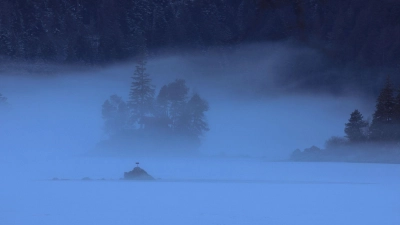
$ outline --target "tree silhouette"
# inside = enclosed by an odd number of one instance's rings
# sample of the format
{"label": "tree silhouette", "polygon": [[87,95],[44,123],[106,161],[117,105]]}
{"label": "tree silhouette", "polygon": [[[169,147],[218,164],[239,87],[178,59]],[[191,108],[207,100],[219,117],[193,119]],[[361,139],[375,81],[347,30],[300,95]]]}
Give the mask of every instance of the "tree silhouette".
{"label": "tree silhouette", "polygon": [[377,100],[375,113],[373,114],[373,118],[372,123],[370,129],[371,133],[370,134],[371,139],[375,141],[383,141],[392,140],[394,135],[393,130],[393,120],[394,112],[395,100],[393,96],[393,90],[391,81],[389,77],[387,77],[385,86],[380,93]]}
{"label": "tree silhouette", "polygon": [[397,94],[395,98],[393,113],[393,121],[395,128],[395,133],[394,135],[396,140],[399,141],[400,141],[400,89],[398,89],[397,92]]}
{"label": "tree silhouette", "polygon": [[346,137],[352,142],[358,142],[365,141],[367,137],[366,133],[366,129],[368,125],[368,123],[367,122],[363,120],[363,117],[361,113],[356,109],[356,110],[352,112],[349,121],[345,125],[345,129]]}
{"label": "tree silhouette", "polygon": [[128,103],[131,110],[131,115],[132,121],[137,122],[141,128],[144,128],[144,117],[148,116],[153,113],[153,108],[155,88],[151,83],[150,75],[146,71],[146,65],[147,63],[143,55],[139,60],[132,78],[131,88],[129,97],[129,101]]}
{"label": "tree silhouette", "polygon": [[187,94],[189,90],[184,79],[178,79],[167,85],[165,85],[161,88],[156,101],[156,116],[159,117],[160,121],[164,121],[164,126],[168,125],[169,128],[176,134],[197,139],[205,132],[209,130],[204,114],[209,108],[208,103],[196,93],[188,100]]}
{"label": "tree silhouette", "polygon": [[156,99],[154,101],[154,89],[151,84],[151,80],[145,70],[146,64],[144,60],[138,62],[132,81],[130,96],[128,104],[123,101],[121,97],[114,95],[104,102],[102,109],[102,113],[105,124],[105,131],[109,136],[109,140],[105,141],[102,146],[109,148],[115,144],[121,144],[122,148],[129,148],[128,151],[138,151],[146,150],[156,152],[162,150],[169,150],[174,149],[175,152],[185,152],[196,149],[199,145],[203,134],[209,130],[205,113],[209,108],[209,104],[196,93],[189,98],[188,97],[189,90],[184,79],[177,79],[167,85],[162,86]]}

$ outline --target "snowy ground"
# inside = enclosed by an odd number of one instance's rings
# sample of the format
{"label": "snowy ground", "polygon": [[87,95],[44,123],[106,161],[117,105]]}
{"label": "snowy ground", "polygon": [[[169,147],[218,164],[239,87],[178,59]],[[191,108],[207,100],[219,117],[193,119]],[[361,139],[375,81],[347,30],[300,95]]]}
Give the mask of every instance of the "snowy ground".
{"label": "snowy ground", "polygon": [[[158,225],[162,224],[181,225],[224,225],[244,224],[281,225],[303,224],[308,225],[358,225],[400,225],[400,165],[329,163],[308,163],[266,162],[259,159],[174,159],[170,158],[146,159],[139,159],[143,168],[152,175],[163,179],[150,182],[119,181],[124,171],[131,170],[134,165],[134,159],[78,158],[71,158],[67,160],[50,159],[45,161],[23,160],[0,160],[0,175],[2,179],[0,191],[0,225],[25,224],[52,225],[77,224]],[[86,181],[79,180],[86,176],[96,179],[104,178],[110,180],[102,181],[98,180]],[[67,181],[50,181],[52,177],[75,179]]]}

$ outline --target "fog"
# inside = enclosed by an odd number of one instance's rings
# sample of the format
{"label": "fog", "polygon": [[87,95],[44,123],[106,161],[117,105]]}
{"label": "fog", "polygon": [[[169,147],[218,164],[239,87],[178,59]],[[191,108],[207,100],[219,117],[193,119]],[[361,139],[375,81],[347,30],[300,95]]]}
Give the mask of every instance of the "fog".
{"label": "fog", "polygon": [[[320,71],[322,77],[329,73],[338,73],[339,69],[326,68],[327,62],[317,51],[281,44],[248,45],[247,46],[222,52],[217,50],[206,53],[185,53],[181,55],[166,55],[149,58],[147,68],[158,91],[161,86],[179,78],[185,79],[192,92],[197,92],[209,102],[210,109],[207,115],[210,130],[202,139],[201,154],[207,156],[235,156],[262,157],[268,160],[286,160],[291,152],[297,148],[303,149],[315,145],[323,147],[325,141],[332,136],[343,136],[344,124],[353,110],[358,109],[367,117],[372,114],[373,100],[360,88],[345,86],[339,84],[304,85],[303,77],[317,76]],[[64,65],[26,64],[10,63],[9,70],[3,65],[0,80],[0,93],[7,97],[11,107],[1,118],[1,128],[0,143],[3,156],[15,156],[25,158],[33,158],[83,155],[94,148],[98,142],[107,138],[103,130],[103,121],[101,117],[101,105],[111,94],[117,94],[127,100],[131,79],[136,64],[131,62],[100,67],[77,67]]]}
{"label": "fog", "polygon": [[[400,167],[394,164],[314,163],[287,162],[292,151],[298,148],[302,149],[315,145],[322,147],[329,136],[344,136],[343,130],[351,112],[357,107],[367,119],[373,112],[374,98],[353,82],[345,85],[340,82],[318,83],[312,78],[352,72],[329,65],[329,61],[315,51],[280,43],[247,46],[226,51],[215,50],[206,53],[186,52],[180,55],[153,56],[149,58],[147,68],[158,91],[161,86],[179,78],[185,79],[192,92],[197,92],[209,102],[210,109],[206,114],[210,129],[204,136],[198,154],[189,156],[140,154],[127,156],[98,154],[97,144],[108,138],[103,129],[102,104],[113,93],[127,100],[135,62],[98,66],[34,64],[11,62],[0,66],[0,93],[7,97],[9,105],[0,114],[0,174],[1,180],[0,203],[0,224],[149,224],[381,224],[399,224],[398,208],[400,203],[398,176]],[[119,180],[135,166],[135,161],[156,179],[151,181],[137,181]]]}

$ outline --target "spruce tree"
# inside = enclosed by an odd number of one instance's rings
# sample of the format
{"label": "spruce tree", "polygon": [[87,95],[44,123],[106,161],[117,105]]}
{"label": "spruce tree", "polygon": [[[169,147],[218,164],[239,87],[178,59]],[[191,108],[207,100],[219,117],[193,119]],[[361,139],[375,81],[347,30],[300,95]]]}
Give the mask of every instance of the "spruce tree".
{"label": "spruce tree", "polygon": [[133,122],[138,122],[141,128],[144,128],[144,118],[153,114],[153,106],[155,89],[151,82],[152,81],[149,74],[146,71],[146,61],[143,55],[139,60],[137,65],[133,77],[132,75],[132,80],[129,98],[129,106],[131,110],[131,118]]}
{"label": "spruce tree", "polygon": [[395,98],[394,110],[393,111],[393,120],[395,133],[395,137],[394,137],[396,141],[400,141],[400,89],[398,89],[397,94]]}
{"label": "spruce tree", "polygon": [[352,142],[358,142],[365,141],[367,136],[366,135],[366,129],[368,125],[368,124],[363,118],[362,114],[356,109],[356,110],[352,112],[349,121],[345,125],[345,129],[346,137]]}
{"label": "spruce tree", "polygon": [[395,101],[393,94],[392,84],[389,77],[387,77],[385,86],[380,93],[377,100],[376,105],[376,111],[375,111],[370,129],[370,134],[371,140],[378,141],[389,141],[394,139],[393,121]]}

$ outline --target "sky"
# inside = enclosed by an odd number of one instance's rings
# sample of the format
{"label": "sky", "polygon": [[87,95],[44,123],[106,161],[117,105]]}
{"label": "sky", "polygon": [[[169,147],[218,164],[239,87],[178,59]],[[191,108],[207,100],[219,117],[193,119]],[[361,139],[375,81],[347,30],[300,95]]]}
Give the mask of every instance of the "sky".
{"label": "sky", "polygon": [[[161,86],[179,78],[185,79],[191,93],[197,92],[209,102],[210,109],[206,114],[210,129],[202,139],[201,153],[207,155],[219,155],[261,157],[271,160],[286,160],[290,153],[297,148],[302,149],[313,146],[324,147],[324,142],[332,136],[344,136],[344,125],[353,109],[359,109],[366,119],[370,118],[374,109],[374,99],[361,88],[335,84],[327,85],[322,83],[322,87],[305,85],[301,77],[315,76],[320,72],[329,72],[323,57],[313,50],[291,46],[284,43],[267,43],[234,49],[228,54],[216,50],[210,53],[187,52],[180,55],[166,55],[149,58],[147,68],[158,91]],[[6,151],[23,157],[28,155],[36,157],[60,155],[79,155],[92,150],[98,142],[107,138],[102,129],[101,106],[110,95],[117,94],[127,101],[131,79],[135,66],[133,62],[99,67],[76,67],[65,65],[33,64],[29,65],[10,64],[9,69],[4,66],[0,79],[0,90],[11,105],[10,110],[2,117],[1,136],[1,144]],[[332,73],[337,73],[338,69],[332,69]],[[299,73],[296,77],[290,78],[295,73]]]}

